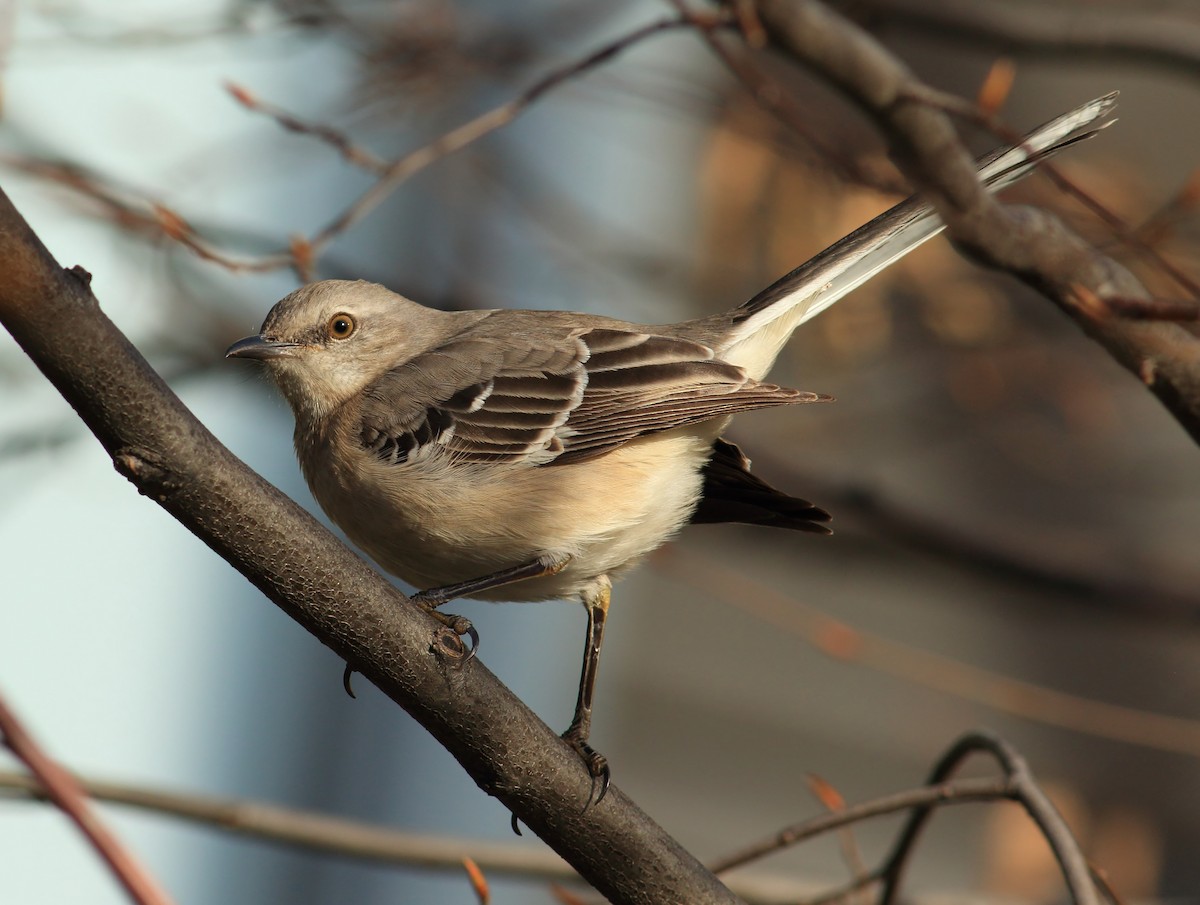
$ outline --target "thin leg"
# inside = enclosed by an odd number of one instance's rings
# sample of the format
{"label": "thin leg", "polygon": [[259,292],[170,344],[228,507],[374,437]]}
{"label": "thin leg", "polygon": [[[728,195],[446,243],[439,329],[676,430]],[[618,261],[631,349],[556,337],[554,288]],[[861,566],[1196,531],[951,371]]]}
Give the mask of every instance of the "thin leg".
{"label": "thin leg", "polygon": [[[480,636],[466,617],[438,612],[437,607],[456,598],[465,597],[520,581],[535,578],[555,575],[569,564],[571,556],[566,554],[557,556],[547,554],[523,564],[459,583],[425,590],[411,596],[410,600],[460,636],[465,634],[471,638],[471,648],[465,660],[470,660],[477,654]],[[350,698],[355,696],[350,682],[355,670],[347,663],[343,676],[343,687]]]}
{"label": "thin leg", "polygon": [[571,559],[569,555],[552,556],[542,555],[535,559],[519,565],[455,584],[424,590],[414,595],[411,599],[423,607],[432,609],[459,597],[470,597],[481,592],[491,590],[524,580],[555,575],[568,565]]}
{"label": "thin leg", "polygon": [[610,600],[611,585],[606,577],[602,577],[603,584],[594,590],[586,593],[583,601],[588,613],[587,634],[577,702],[573,721],[563,736],[579,753],[593,778],[593,793],[599,780],[599,793],[595,798],[596,803],[601,802],[610,785],[611,773],[605,757],[593,749],[588,743],[590,733],[593,697],[604,631]]}
{"label": "thin leg", "polygon": [[545,554],[531,561],[463,582],[424,590],[410,597],[413,602],[460,636],[465,634],[470,637],[472,646],[467,659],[473,658],[477,653],[479,642],[478,634],[469,620],[462,616],[440,613],[436,609],[443,604],[459,597],[470,597],[476,594],[525,580],[557,574],[570,562],[571,557],[567,555],[554,556]]}

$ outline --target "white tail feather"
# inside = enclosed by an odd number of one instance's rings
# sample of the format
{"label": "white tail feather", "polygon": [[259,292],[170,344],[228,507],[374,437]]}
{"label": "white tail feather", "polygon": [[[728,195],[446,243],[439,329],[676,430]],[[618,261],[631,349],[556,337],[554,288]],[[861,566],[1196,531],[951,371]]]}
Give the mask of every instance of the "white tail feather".
{"label": "white tail feather", "polygon": [[[726,360],[741,366],[758,379],[764,375],[792,331],[943,230],[945,225],[930,206],[913,196],[856,230],[758,294],[739,309],[746,315],[719,354]],[[1101,121],[1114,110],[1117,92],[1092,101],[1045,124],[1027,135],[1020,144],[994,153],[979,162],[979,176],[990,192],[997,192],[1029,174],[1040,160],[1093,135],[1116,120]]]}

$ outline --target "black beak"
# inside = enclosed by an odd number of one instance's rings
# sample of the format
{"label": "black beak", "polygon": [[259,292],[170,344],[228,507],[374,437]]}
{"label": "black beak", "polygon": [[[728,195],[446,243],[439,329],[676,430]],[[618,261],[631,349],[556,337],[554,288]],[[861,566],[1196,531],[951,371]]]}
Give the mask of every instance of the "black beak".
{"label": "black beak", "polygon": [[284,342],[267,340],[260,336],[252,336],[237,341],[228,348],[225,354],[225,358],[242,358],[260,360],[266,360],[293,355],[302,345],[298,343]]}

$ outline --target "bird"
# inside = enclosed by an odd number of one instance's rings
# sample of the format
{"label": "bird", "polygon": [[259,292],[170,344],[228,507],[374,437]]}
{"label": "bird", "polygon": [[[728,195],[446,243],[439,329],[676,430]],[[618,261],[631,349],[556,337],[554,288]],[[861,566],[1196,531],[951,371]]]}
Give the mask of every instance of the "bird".
{"label": "bird", "polygon": [[[596,803],[609,789],[611,766],[589,743],[595,684],[613,582],[690,523],[740,522],[820,534],[829,533],[826,510],[770,486],[750,472],[750,459],[723,435],[733,415],[760,408],[826,402],[831,397],[765,382],[775,358],[797,327],[934,235],[944,226],[930,206],[913,197],[879,216],[733,310],[676,324],[648,325],[571,311],[432,309],[368,281],[326,280],[305,285],[273,305],[258,333],[230,345],[226,357],[261,361],[295,415],[294,445],[299,465],[317,503],[351,540],[386,570],[419,589],[414,602],[478,644],[469,622],[436,609],[455,598],[518,601],[577,598],[588,612],[584,653],[574,717],[562,737],[576,750],[591,777]],[[979,162],[979,179],[995,192],[1027,174],[1039,160],[1099,131],[1116,103],[1112,93],[1063,115]]]}

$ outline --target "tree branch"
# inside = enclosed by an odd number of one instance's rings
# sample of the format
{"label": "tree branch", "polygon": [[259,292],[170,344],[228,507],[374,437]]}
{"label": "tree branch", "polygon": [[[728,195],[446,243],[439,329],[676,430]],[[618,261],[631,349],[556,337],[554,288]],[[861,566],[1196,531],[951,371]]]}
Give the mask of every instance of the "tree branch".
{"label": "tree branch", "polygon": [[408,604],[406,598],[285,496],[241,463],[200,424],[98,307],[82,268],[63,271],[7,198],[0,194],[0,320],[101,442],[120,472],[244,575],[271,600],[417,719],[463,766],[480,787],[497,798],[613,902],[644,903],[678,900],[699,903],[737,901],[730,892],[615,787],[601,803],[586,807],[592,782],[575,754],[476,659],[466,659],[456,636]]}
{"label": "tree branch", "polygon": [[[1006,742],[988,733],[979,732],[966,735],[946,752],[930,774],[928,785],[935,786],[946,782],[972,753],[983,752],[992,754],[1013,786],[1012,797],[1020,802],[1042,833],[1060,866],[1072,901],[1078,905],[1099,905],[1099,898],[1088,864],[1061,815],[1036,783],[1024,758]],[[900,836],[883,872],[884,885],[879,898],[880,905],[892,905],[897,900],[900,884],[911,851],[934,810],[931,804],[914,810]]]}
{"label": "tree branch", "polygon": [[979,186],[972,160],[958,140],[947,115],[926,99],[935,93],[916,78],[906,66],[869,35],[815,0],[757,0],[756,9],[774,46],[820,74],[871,117],[888,138],[897,161],[946,222],[948,235],[965,251],[983,263],[1007,271],[1047,295],[1089,335],[1148,386],[1195,440],[1200,441],[1200,339],[1175,323],[1111,316],[1097,317],[1077,300],[1080,286],[1098,298],[1148,299],[1147,292],[1130,272],[1073,234],[1056,217],[1034,208],[1001,205]]}
{"label": "tree branch", "polygon": [[855,4],[859,15],[877,25],[894,25],[963,42],[970,42],[1005,53],[1050,56],[1057,61],[1068,55],[1098,57],[1106,60],[1123,59],[1168,67],[1193,78],[1200,69],[1200,24],[1190,10],[1153,9],[1092,4],[1016,4],[1002,0],[997,2],[934,0],[862,0]]}
{"label": "tree branch", "polygon": [[[386,864],[460,873],[466,859],[473,861],[484,874],[560,883],[581,883],[578,874],[553,851],[515,841],[511,843],[407,831],[249,799],[230,799],[76,776],[74,780],[89,798],[184,821],[263,842],[298,847],[318,853]],[[813,884],[782,875],[737,875],[724,879],[730,889],[747,901],[769,905],[797,902],[813,892]],[[0,798],[23,796],[41,801],[49,797],[37,779],[15,771],[0,770]],[[930,800],[926,789],[920,789],[914,804]]]}
{"label": "tree branch", "polygon": [[28,768],[45,795],[75,823],[137,905],[171,905],[172,899],[147,870],[96,815],[79,783],[34,741],[4,699],[0,696],[0,739]]}

